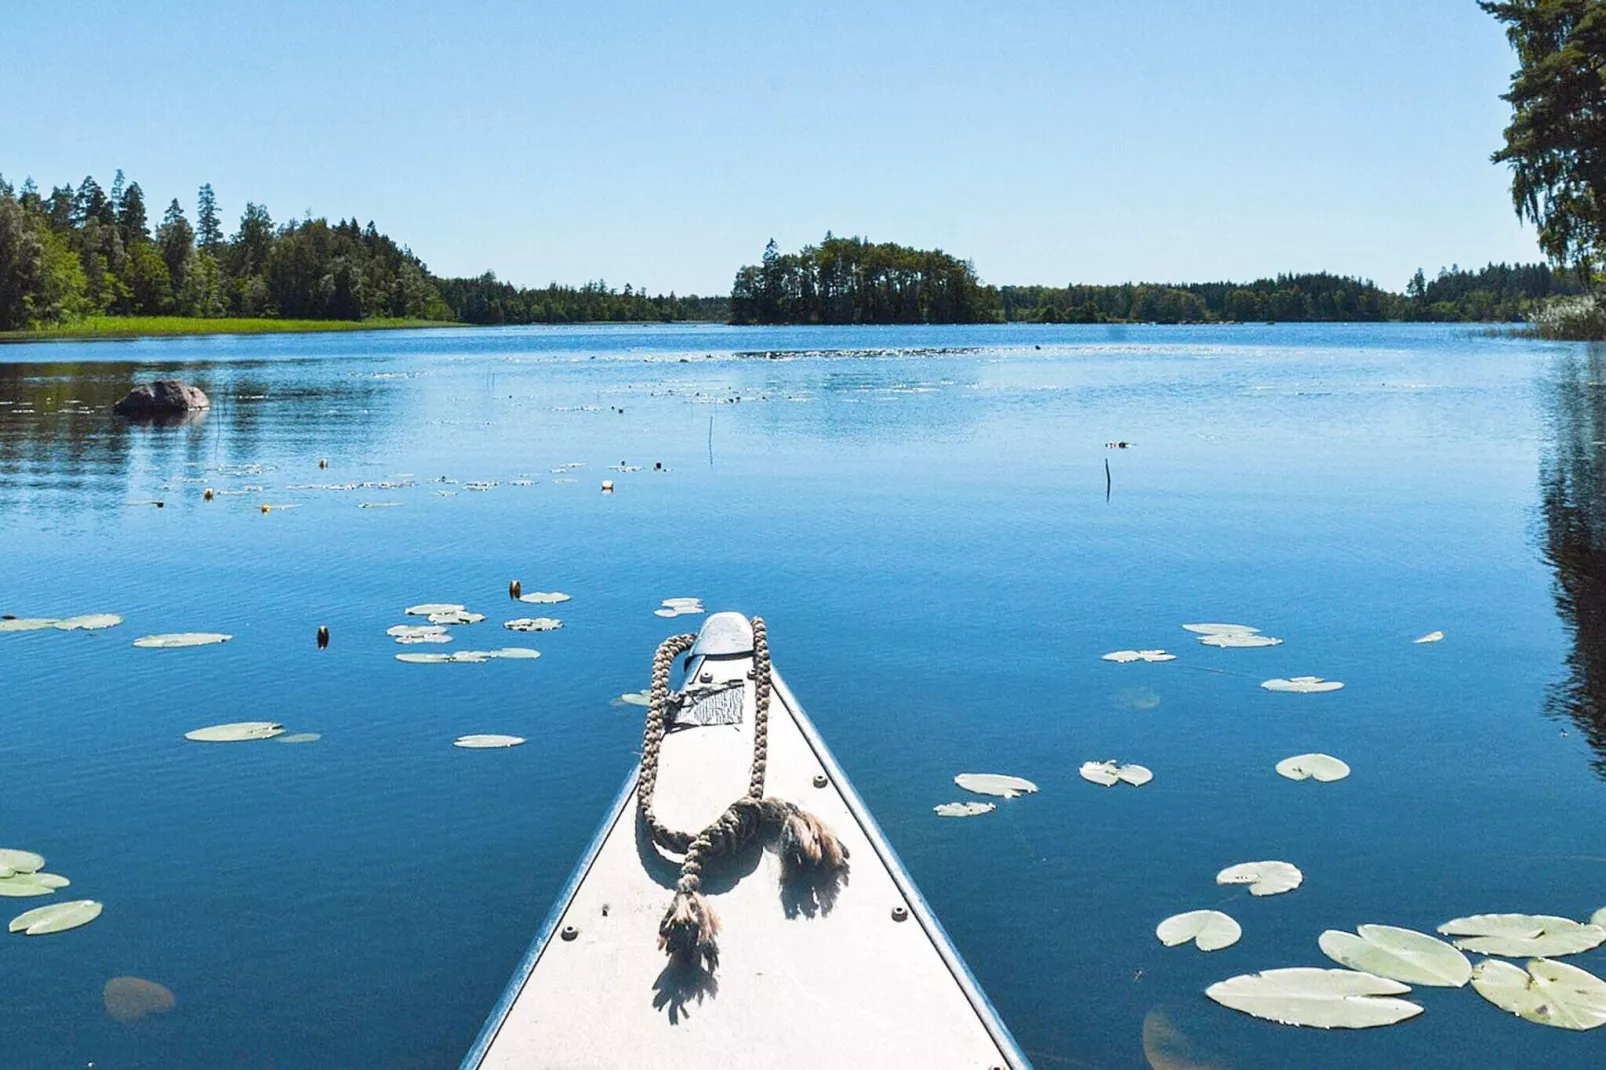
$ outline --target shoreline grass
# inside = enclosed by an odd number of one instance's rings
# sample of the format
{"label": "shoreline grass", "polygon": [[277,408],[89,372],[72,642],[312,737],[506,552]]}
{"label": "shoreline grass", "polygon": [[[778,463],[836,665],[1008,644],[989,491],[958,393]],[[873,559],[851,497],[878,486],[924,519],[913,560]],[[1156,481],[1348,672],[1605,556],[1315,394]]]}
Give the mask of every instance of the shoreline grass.
{"label": "shoreline grass", "polygon": [[168,316],[96,316],[61,324],[27,330],[0,332],[0,342],[75,341],[218,335],[251,335],[281,333],[333,332],[456,327],[466,326],[458,322],[413,319],[315,320],[263,318],[211,318]]}

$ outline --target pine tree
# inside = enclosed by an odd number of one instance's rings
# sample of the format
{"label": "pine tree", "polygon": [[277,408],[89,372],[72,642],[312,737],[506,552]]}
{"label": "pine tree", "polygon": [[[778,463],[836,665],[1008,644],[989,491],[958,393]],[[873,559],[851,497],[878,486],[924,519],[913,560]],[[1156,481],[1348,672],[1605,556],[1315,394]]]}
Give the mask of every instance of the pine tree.
{"label": "pine tree", "polygon": [[128,185],[122,194],[117,207],[117,223],[126,249],[136,244],[150,240],[147,215],[142,190],[138,183],[134,182]]}
{"label": "pine tree", "polygon": [[200,187],[197,204],[197,228],[196,237],[200,248],[215,256],[223,242],[223,233],[214,193],[212,188],[208,182]]}
{"label": "pine tree", "polygon": [[182,289],[188,263],[193,253],[194,233],[179,203],[175,197],[165,211],[162,224],[157,228],[156,243],[171,278],[174,291],[178,292]]}
{"label": "pine tree", "polygon": [[73,228],[81,230],[92,221],[112,221],[105,218],[109,213],[109,203],[104,192],[93,177],[87,175],[73,196],[70,223]]}

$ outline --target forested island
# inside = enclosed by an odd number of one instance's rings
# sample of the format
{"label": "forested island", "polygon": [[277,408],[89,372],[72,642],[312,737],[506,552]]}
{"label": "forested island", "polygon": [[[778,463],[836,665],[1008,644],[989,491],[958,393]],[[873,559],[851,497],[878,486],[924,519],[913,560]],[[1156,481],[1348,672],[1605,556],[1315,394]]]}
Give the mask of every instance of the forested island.
{"label": "forested island", "polygon": [[1166,323],[1358,321],[1512,322],[1532,318],[1550,298],[1587,293],[1579,275],[1541,264],[1492,264],[1480,270],[1442,269],[1432,279],[1419,270],[1401,294],[1363,280],[1324,273],[1283,275],[1243,283],[993,286],[982,282],[971,262],[944,252],[827,234],[820,243],[785,254],[770,240],[759,263],[739,268],[729,296],[654,294],[597,281],[578,286],[517,287],[489,273],[470,278],[438,278],[416,254],[369,223],[308,217],[276,223],[264,205],[248,202],[232,232],[226,234],[212,187],[200,186],[193,223],[175,197],[153,222],[142,188],[118,171],[108,190],[92,176],[42,193],[30,178],[17,188],[0,176],[0,331],[74,334],[169,333],[457,323],[476,325],[702,321],[746,324],[1089,323]]}

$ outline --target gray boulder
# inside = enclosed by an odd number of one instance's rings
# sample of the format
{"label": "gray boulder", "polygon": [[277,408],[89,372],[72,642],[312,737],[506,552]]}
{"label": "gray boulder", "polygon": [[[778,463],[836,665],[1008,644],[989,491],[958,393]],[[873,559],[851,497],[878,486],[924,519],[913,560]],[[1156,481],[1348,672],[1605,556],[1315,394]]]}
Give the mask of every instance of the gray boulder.
{"label": "gray boulder", "polygon": [[172,416],[210,408],[210,400],[200,388],[178,380],[159,380],[152,383],[136,386],[122,399],[114,405],[114,411],[125,416],[138,417]]}

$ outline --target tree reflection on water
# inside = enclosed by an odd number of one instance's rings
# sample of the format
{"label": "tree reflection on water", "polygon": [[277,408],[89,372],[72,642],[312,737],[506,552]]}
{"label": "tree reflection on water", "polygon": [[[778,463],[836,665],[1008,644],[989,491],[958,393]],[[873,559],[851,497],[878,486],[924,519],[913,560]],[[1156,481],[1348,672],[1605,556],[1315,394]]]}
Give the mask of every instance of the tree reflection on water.
{"label": "tree reflection on water", "polygon": [[1584,353],[1570,354],[1558,363],[1550,386],[1553,429],[1552,449],[1541,463],[1543,554],[1555,571],[1554,590],[1558,611],[1572,635],[1567,678],[1552,685],[1545,698],[1549,715],[1571,719],[1588,738],[1596,753],[1595,768],[1606,776],[1606,501],[1601,492],[1606,489],[1606,346],[1592,345]]}

